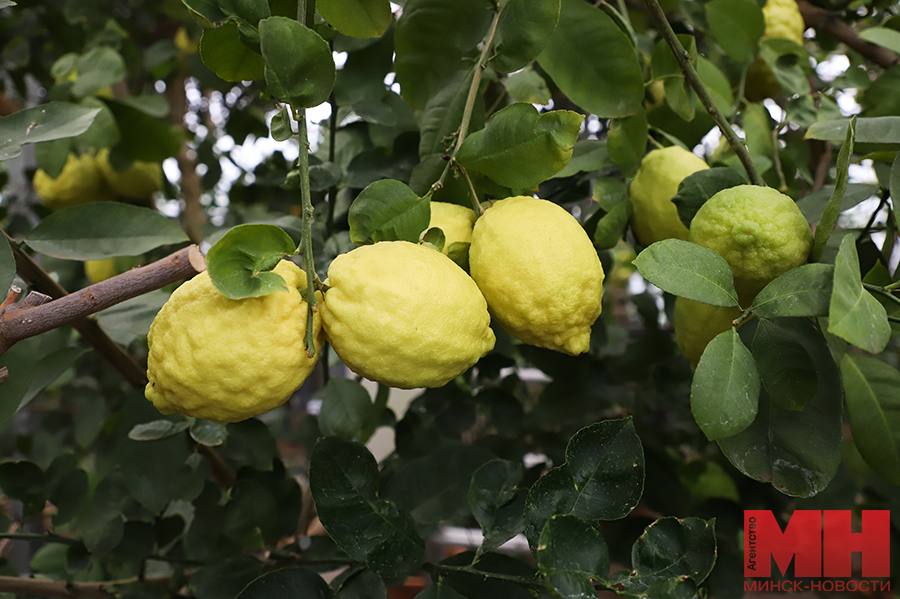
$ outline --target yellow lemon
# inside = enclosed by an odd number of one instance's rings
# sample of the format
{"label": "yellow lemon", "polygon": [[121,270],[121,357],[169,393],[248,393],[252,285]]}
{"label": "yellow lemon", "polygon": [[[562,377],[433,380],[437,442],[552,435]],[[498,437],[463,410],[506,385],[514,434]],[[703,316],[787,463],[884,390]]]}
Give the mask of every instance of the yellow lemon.
{"label": "yellow lemon", "polygon": [[491,313],[504,328],[525,343],[576,355],[589,350],[591,326],[601,313],[603,270],[596,251],[584,230],[574,217],[561,207],[549,201],[519,195],[493,203],[475,223],[469,257],[471,274],[487,300]]}
{"label": "yellow lemon", "polygon": [[114,198],[94,159],[89,154],[79,155],[70,153],[63,169],[57,178],[52,178],[42,169],[37,170],[33,179],[33,184],[35,191],[45,205],[52,209],[59,209],[82,204],[100,201],[110,201]]}
{"label": "yellow lemon", "polygon": [[475,212],[471,209],[460,205],[443,202],[431,202],[431,219],[428,227],[438,227],[443,231],[445,238],[443,253],[447,254],[451,244],[456,242],[471,243],[472,229],[476,219]]}
{"label": "yellow lemon", "polygon": [[109,150],[105,148],[98,153],[97,164],[113,192],[117,195],[127,199],[138,200],[147,199],[162,188],[163,182],[162,166],[158,163],[142,161],[134,161],[130,167],[123,171],[116,171],[109,161]]}
{"label": "yellow lemon", "polygon": [[[780,38],[791,40],[802,46],[804,41],[805,24],[801,13],[795,0],[768,0],[763,8],[763,13],[765,21],[765,30],[761,40]],[[775,97],[782,93],[780,85],[771,70],[762,58],[758,58],[748,70],[745,85],[745,95],[749,100],[757,102],[769,97]]]}
{"label": "yellow lemon", "polygon": [[711,340],[721,333],[731,328],[733,321],[741,315],[741,311],[733,307],[724,307],[714,306],[677,296],[674,308],[673,322],[677,345],[690,362],[692,369],[696,369],[704,350]]}
{"label": "yellow lemon", "polygon": [[[305,346],[307,306],[302,293],[306,288],[306,274],[290,261],[281,261],[273,271],[284,278],[288,289],[261,297],[236,300],[227,298],[216,289],[207,273],[203,272],[177,288],[155,318],[149,333],[148,382],[145,396],[164,414],[179,413],[218,422],[236,422],[267,412],[284,403],[312,371],[318,356],[309,359]],[[313,322],[316,350],[321,347],[323,330],[317,313]]]}
{"label": "yellow lemon", "polygon": [[85,273],[91,283],[95,284],[113,277],[119,274],[116,264],[115,258],[108,258],[108,259],[85,261],[84,266]]}

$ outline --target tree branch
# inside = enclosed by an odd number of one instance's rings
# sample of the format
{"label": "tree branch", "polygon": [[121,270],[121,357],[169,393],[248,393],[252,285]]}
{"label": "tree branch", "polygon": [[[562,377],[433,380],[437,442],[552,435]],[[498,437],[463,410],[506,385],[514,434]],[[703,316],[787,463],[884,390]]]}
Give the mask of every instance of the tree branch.
{"label": "tree branch", "polygon": [[[24,595],[61,598],[104,599],[120,596],[109,588],[139,582],[154,585],[168,585],[172,577],[164,577],[142,578],[136,576],[131,578],[118,580],[91,582],[76,582],[8,576],[0,576],[0,592]],[[186,570],[185,577],[189,577],[193,572]]]}
{"label": "tree branch", "polygon": [[889,68],[900,62],[900,58],[893,52],[882,47],[869,42],[860,37],[853,27],[841,20],[833,16],[827,11],[812,4],[806,0],[798,0],[798,5],[807,27],[811,27],[818,32],[826,34],[840,41],[867,59],[884,68]]}
{"label": "tree branch", "polygon": [[[196,171],[197,164],[196,157],[185,140],[181,145],[176,158],[181,174],[181,180],[180,184],[184,206],[182,221],[187,234],[194,243],[199,243],[204,237],[201,228],[205,221],[205,217],[201,200],[202,191],[201,178]],[[171,106],[170,119],[172,125],[180,128],[184,128],[184,119],[187,109],[187,102],[185,84],[188,73],[184,73],[172,82],[167,91],[167,95]]]}

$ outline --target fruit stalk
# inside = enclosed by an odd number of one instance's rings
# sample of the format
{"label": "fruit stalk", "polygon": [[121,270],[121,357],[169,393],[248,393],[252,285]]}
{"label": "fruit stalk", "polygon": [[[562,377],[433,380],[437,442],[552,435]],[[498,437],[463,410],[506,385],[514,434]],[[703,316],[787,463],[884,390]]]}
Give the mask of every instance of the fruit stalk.
{"label": "fruit stalk", "polygon": [[715,122],[740,160],[746,171],[752,184],[762,186],[766,185],[753,163],[746,145],[736,134],[730,125],[726,117],[718,107],[707,89],[701,80],[690,59],[689,55],[678,39],[657,0],[645,0],[652,19],[657,29],[670,47],[686,79],[697,94],[701,102]]}

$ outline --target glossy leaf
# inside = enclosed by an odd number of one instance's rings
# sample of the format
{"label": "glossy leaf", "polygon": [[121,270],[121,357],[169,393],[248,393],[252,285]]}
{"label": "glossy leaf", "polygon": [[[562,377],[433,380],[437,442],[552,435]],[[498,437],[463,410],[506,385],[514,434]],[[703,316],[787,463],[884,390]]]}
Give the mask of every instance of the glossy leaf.
{"label": "glossy leaf", "polygon": [[698,425],[708,439],[713,440],[734,435],[740,432],[752,423],[757,413],[760,379],[756,364],[750,350],[746,348],[735,330],[731,329],[717,335],[707,346],[700,359],[691,386],[691,410]]}
{"label": "glossy leaf", "polygon": [[707,21],[713,34],[726,53],[738,63],[748,64],[752,62],[756,55],[760,39],[766,26],[762,11],[755,0],[715,0],[705,5]]}
{"label": "glossy leaf", "polygon": [[59,102],[49,102],[49,103],[21,110],[5,117],[0,117],[0,161],[5,161],[19,156],[23,145],[49,141],[77,136],[87,131],[99,113],[101,109]]}
{"label": "glossy leaf", "polygon": [[322,391],[322,407],[318,417],[318,422],[323,435],[335,435],[345,440],[352,440],[371,422],[374,405],[366,389],[359,383],[352,380],[340,378],[331,378],[328,383]]}
{"label": "glossy leaf", "polygon": [[649,129],[646,114],[643,108],[639,108],[635,115],[618,119],[611,120],[608,133],[607,146],[609,157],[615,164],[619,166],[626,177],[631,177],[635,175],[646,152]]}
{"label": "glossy leaf", "polygon": [[775,320],[761,320],[756,329],[752,344],[752,354],[756,361],[761,381],[775,404],[785,409],[800,410],[814,397],[817,391],[817,379],[816,368],[801,339],[807,343],[824,342],[821,334],[809,320],[801,318],[779,318]]}
{"label": "glossy leaf", "polygon": [[763,318],[813,316],[824,316],[828,314],[835,268],[828,264],[813,263],[804,265],[790,270],[769,283],[755,298],[750,308],[753,313]]}
{"label": "glossy leaf", "polygon": [[336,71],[329,45],[314,31],[292,19],[275,16],[260,21],[259,28],[261,50],[265,63],[265,78],[269,91],[277,100],[287,103],[295,110],[313,107],[327,101],[335,82]]}
{"label": "glossy leaf", "polygon": [[859,267],[859,261],[854,236],[848,233],[842,240],[835,262],[834,281],[829,310],[829,320],[828,331],[856,346],[872,353],[880,353],[886,346],[892,335],[885,308],[863,287]]}
{"label": "glossy leaf", "polygon": [[643,250],[633,262],[643,276],[651,283],[672,294],[716,306],[738,306],[738,300],[734,285],[732,272],[727,262],[720,255],[713,251],[695,244],[675,239],[669,239],[655,243]]}
{"label": "glossy leaf", "polygon": [[230,22],[213,29],[207,29],[203,31],[200,46],[200,54],[204,64],[223,80],[232,82],[256,80],[261,79],[265,76],[265,63],[262,56],[249,48],[241,41],[236,23]]}
{"label": "glossy leaf", "polygon": [[167,419],[162,419],[136,425],[129,431],[128,438],[137,441],[152,441],[167,438],[181,433],[188,429],[191,423],[187,421],[175,421]]}
{"label": "glossy leaf", "polygon": [[550,518],[546,523],[541,534],[536,557],[538,566],[545,579],[548,589],[556,596],[568,599],[592,599],[597,595],[591,578],[601,581],[606,580],[609,574],[610,560],[608,548],[601,534],[588,523],[574,516],[561,515]]}
{"label": "glossy leaf", "polygon": [[578,0],[562,0],[559,24],[538,59],[539,64],[566,96],[583,109],[604,118],[624,117],[636,113],[644,97],[643,78],[636,51],[629,38],[602,9]]}
{"label": "glossy leaf", "polygon": [[295,599],[301,597],[305,599],[330,599],[332,592],[326,582],[316,573],[308,569],[297,567],[289,567],[275,570],[264,574],[250,583],[237,595],[236,599]]}
{"label": "glossy leaf", "polygon": [[358,38],[370,38],[382,36],[391,22],[392,17],[391,8],[389,0],[317,0],[316,8],[325,20],[342,34]]}
{"label": "glossy leaf", "polygon": [[405,184],[397,180],[385,179],[369,184],[351,204],[348,217],[349,221],[351,240],[357,245],[371,244],[380,241],[402,240],[417,243],[420,233],[428,227],[430,220],[430,200],[428,196],[420,198]]}
{"label": "glossy leaf", "polygon": [[527,188],[534,187],[564,168],[572,157],[573,146],[577,138],[583,115],[568,111],[552,111],[541,115],[531,104],[515,103],[497,112],[488,121],[485,128],[468,136],[460,148],[457,159],[463,167],[486,175],[501,185],[514,188]]}
{"label": "glossy leaf", "polygon": [[900,371],[878,359],[851,353],[846,353],[841,363],[841,370],[854,443],[869,466],[880,476],[894,484],[900,484]]}
{"label": "glossy leaf", "polygon": [[837,176],[833,193],[831,198],[825,207],[820,221],[816,228],[811,256],[811,261],[818,261],[824,250],[839,215],[842,198],[848,184],[850,160],[853,152],[856,118],[850,120],[846,138],[839,153],[837,165]]}
{"label": "glossy leaf", "polygon": [[515,500],[517,496],[524,497],[516,491],[522,477],[522,465],[505,460],[495,459],[484,464],[472,475],[468,495],[468,502],[470,510],[483,531],[484,541],[477,551],[478,555],[494,550],[520,532],[524,526],[522,519],[522,503]]}
{"label": "glossy leaf", "polygon": [[206,256],[208,273],[213,283],[222,294],[232,299],[240,299],[263,296],[274,292],[287,290],[287,286],[283,278],[276,273],[271,272],[284,256],[293,253],[295,248],[293,240],[284,230],[273,225],[259,224],[246,224],[234,227],[230,230],[210,248]]}
{"label": "glossy leaf", "polygon": [[[900,143],[900,116],[856,118],[855,143]],[[816,139],[835,142],[843,142],[846,138],[850,119],[816,121],[811,125],[804,136],[807,139]]]}
{"label": "glossy leaf", "polygon": [[717,545],[715,533],[715,520],[704,520],[692,517],[682,519],[671,517],[665,517],[657,520],[648,526],[632,547],[631,562],[637,576],[626,584],[627,591],[643,591],[649,597],[662,596],[647,591],[662,581],[674,578],[689,577],[697,585],[703,582],[711,573],[715,564]]}
{"label": "glossy leaf", "polygon": [[496,56],[489,62],[490,66],[499,72],[507,73],[521,69],[537,57],[547,44],[557,26],[560,16],[560,0],[510,0],[503,5],[497,28],[495,46]]}
{"label": "glossy leaf", "polygon": [[676,205],[680,219],[685,226],[689,228],[695,214],[705,202],[721,190],[746,184],[744,177],[736,171],[727,167],[716,167],[698,171],[684,178],[678,186],[678,193],[670,200]]}
{"label": "glossy leaf", "polygon": [[98,202],[67,208],[53,213],[46,218],[25,237],[25,242],[33,249],[44,254],[58,258],[82,260],[95,260],[120,256],[136,256],[164,245],[178,244],[188,241],[188,237],[175,221],[147,208],[112,202]]}

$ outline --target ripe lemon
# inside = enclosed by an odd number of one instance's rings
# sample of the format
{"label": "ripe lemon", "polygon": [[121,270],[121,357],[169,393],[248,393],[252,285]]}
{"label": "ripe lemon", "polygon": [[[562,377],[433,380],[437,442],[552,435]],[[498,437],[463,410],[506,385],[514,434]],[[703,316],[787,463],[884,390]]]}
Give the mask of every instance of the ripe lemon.
{"label": "ripe lemon", "polygon": [[630,188],[630,196],[633,207],[632,227],[638,241],[645,246],[665,239],[674,238],[685,240],[689,239],[689,231],[679,218],[676,206],[670,199],[678,193],[678,187],[684,178],[698,171],[710,168],[703,160],[692,153],[678,146],[672,146],[667,148],[652,151],[645,155]]}
{"label": "ripe lemon", "polygon": [[732,322],[741,315],[741,311],[733,307],[722,307],[709,305],[682,297],[677,297],[674,308],[673,322],[677,345],[690,362],[692,370],[695,370],[706,347],[713,338],[732,327]]}
{"label": "ripe lemon", "polygon": [[85,261],[84,266],[84,270],[87,277],[93,284],[95,284],[113,277],[119,274],[116,264],[115,258],[108,258],[108,259]]}
{"label": "ripe lemon", "polygon": [[718,252],[730,265],[734,276],[736,289],[744,302],[751,300],[767,283],[789,270],[806,263],[812,241],[812,232],[805,218],[791,198],[771,188],[743,185],[719,191],[698,210],[691,223],[691,241]]}
{"label": "ripe lemon", "polygon": [[335,258],[328,270],[327,290],[320,309],[327,338],[342,361],[357,374],[386,385],[405,389],[442,386],[472,366],[493,347],[495,341],[485,300],[473,280],[449,258],[433,249],[403,241],[395,241],[363,246]]}
{"label": "ripe lemon", "polygon": [[443,231],[445,238],[443,253],[447,254],[451,244],[456,242],[471,243],[472,229],[476,219],[475,211],[460,205],[443,202],[431,202],[431,219],[428,227],[438,227]]}
{"label": "ripe lemon", "polygon": [[92,202],[114,200],[111,191],[93,157],[87,154],[79,155],[70,153],[63,169],[57,178],[52,178],[42,169],[37,170],[33,179],[33,184],[35,191],[45,205],[52,209],[59,209]]}
{"label": "ripe lemon", "polygon": [[[310,359],[305,348],[307,305],[301,292],[306,289],[306,275],[298,266],[282,260],[273,271],[284,278],[288,289],[257,298],[234,300],[227,298],[216,289],[207,273],[203,272],[179,287],[156,316],[149,333],[148,380],[144,395],[164,414],[179,413],[218,422],[236,422],[264,413],[284,403],[312,371],[318,356]],[[317,351],[322,343],[321,319],[316,313],[313,324]]]}
{"label": "ripe lemon", "polygon": [[[765,30],[761,40],[780,38],[788,39],[802,46],[804,39],[805,23],[795,0],[768,0],[763,8],[763,13],[765,21]],[[760,101],[768,97],[775,97],[782,93],[780,85],[769,67],[762,58],[758,58],[748,70],[745,87],[745,94],[748,99],[755,102]]]}
{"label": "ripe lemon", "polygon": [[147,199],[162,188],[163,181],[161,164],[153,162],[134,161],[130,167],[123,171],[116,171],[109,161],[109,150],[105,148],[98,153],[97,164],[113,192],[117,195],[127,199],[138,200]]}
{"label": "ripe lemon", "polygon": [[475,222],[469,256],[471,274],[487,300],[491,313],[504,328],[525,343],[576,355],[588,351],[590,344],[590,328],[601,312],[603,270],[596,251],[584,230],[574,217],[561,207],[549,201],[519,195],[496,202]]}

